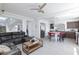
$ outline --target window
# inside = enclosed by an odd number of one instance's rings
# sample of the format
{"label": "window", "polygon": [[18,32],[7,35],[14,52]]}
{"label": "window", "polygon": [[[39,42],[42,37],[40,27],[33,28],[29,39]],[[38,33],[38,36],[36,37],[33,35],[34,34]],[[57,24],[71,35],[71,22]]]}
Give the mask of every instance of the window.
{"label": "window", "polygon": [[6,26],[0,26],[0,33],[5,32],[6,32]]}
{"label": "window", "polygon": [[6,32],[6,23],[5,22],[7,18],[5,17],[0,16],[0,34],[2,32]]}

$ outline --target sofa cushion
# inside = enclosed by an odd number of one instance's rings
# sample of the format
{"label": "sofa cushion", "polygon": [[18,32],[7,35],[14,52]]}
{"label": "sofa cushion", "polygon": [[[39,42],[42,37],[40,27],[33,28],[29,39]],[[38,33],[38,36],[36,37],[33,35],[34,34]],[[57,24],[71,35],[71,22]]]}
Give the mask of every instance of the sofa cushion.
{"label": "sofa cushion", "polygon": [[6,37],[1,37],[2,42],[5,41],[6,41]]}
{"label": "sofa cushion", "polygon": [[8,46],[4,45],[0,45],[0,54],[4,54],[10,52],[11,50]]}

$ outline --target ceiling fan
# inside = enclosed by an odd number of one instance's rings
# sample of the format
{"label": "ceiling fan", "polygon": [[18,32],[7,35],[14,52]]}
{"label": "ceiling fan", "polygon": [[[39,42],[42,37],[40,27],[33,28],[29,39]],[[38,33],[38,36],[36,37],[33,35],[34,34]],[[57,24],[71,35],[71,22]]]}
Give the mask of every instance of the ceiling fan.
{"label": "ceiling fan", "polygon": [[46,5],[48,3],[45,3],[41,5],[38,5],[38,8],[32,8],[29,10],[37,10],[38,12],[45,13],[43,9]]}

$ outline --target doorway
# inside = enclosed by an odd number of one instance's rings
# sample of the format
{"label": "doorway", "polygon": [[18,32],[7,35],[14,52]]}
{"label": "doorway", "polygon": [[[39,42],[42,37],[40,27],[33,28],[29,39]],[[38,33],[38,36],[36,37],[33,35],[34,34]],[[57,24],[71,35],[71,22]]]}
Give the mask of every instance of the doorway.
{"label": "doorway", "polygon": [[45,23],[40,23],[40,38],[44,38],[45,37],[46,29]]}

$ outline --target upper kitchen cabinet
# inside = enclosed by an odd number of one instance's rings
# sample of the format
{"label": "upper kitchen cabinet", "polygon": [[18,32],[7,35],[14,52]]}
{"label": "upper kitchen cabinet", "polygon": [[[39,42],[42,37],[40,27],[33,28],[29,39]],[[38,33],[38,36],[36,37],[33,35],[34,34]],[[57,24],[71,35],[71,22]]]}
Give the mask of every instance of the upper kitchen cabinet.
{"label": "upper kitchen cabinet", "polygon": [[67,22],[67,26],[68,30],[70,28],[79,28],[79,21],[74,21],[72,22]]}

